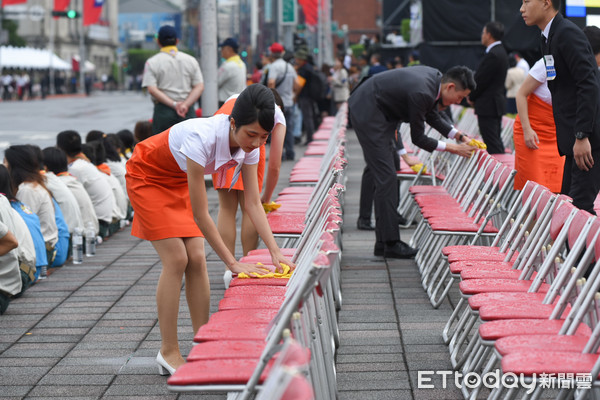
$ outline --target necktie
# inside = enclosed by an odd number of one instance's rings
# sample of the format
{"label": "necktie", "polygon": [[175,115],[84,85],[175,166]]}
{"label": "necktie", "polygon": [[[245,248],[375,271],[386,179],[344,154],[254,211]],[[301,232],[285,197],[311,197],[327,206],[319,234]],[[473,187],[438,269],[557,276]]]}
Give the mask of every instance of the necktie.
{"label": "necktie", "polygon": [[229,160],[228,162],[220,166],[217,170],[217,187],[222,188],[226,181],[226,177],[227,177],[226,171],[230,168],[237,165],[238,163],[234,160]]}
{"label": "necktie", "polygon": [[542,36],[542,55],[544,55],[548,54],[548,50],[547,41],[546,37],[543,34]]}
{"label": "necktie", "polygon": [[243,164],[238,164],[235,169],[234,172],[229,188],[229,192],[231,189],[236,183],[239,177],[241,172],[241,168]]}

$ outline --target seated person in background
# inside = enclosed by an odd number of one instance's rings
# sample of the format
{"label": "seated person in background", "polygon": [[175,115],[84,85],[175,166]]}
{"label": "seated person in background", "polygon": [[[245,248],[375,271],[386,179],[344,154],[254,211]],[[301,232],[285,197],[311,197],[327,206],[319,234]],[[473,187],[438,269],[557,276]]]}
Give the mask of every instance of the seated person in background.
{"label": "seated person in background", "polygon": [[123,154],[127,160],[130,158],[133,151],[133,149],[135,145],[135,141],[133,133],[129,130],[128,129],[124,129],[116,133],[116,134],[121,140],[124,146],[124,150]]}
{"label": "seated person in background", "polygon": [[14,211],[18,213],[27,226],[33,242],[35,257],[35,280],[42,279],[46,279],[47,275],[48,260],[44,238],[41,231],[41,227],[39,217],[34,213],[23,203],[16,199],[9,171],[4,165],[0,165],[0,192],[5,195]]}
{"label": "seated person in background", "polygon": [[99,130],[92,130],[88,132],[86,136],[86,143],[87,143],[98,140],[102,140],[106,135],[105,133]]}
{"label": "seated person in background", "polygon": [[56,147],[47,147],[42,151],[44,162],[44,166],[47,172],[53,174],[59,178],[66,186],[70,190],[77,202],[81,217],[82,223],[82,227],[87,227],[91,223],[98,235],[99,230],[99,224],[91,198],[85,189],[82,183],[77,180],[73,175],[69,174],[68,169],[67,157],[63,151]]}
{"label": "seated person in background", "polygon": [[41,172],[45,176],[46,182],[46,186],[51,193],[52,196],[59,206],[67,226],[69,234],[72,234],[74,229],[78,227],[83,228],[83,225],[81,213],[79,206],[75,197],[66,184],[51,171],[46,171],[44,163],[42,150],[38,146],[30,145],[37,157]]}
{"label": "seated person in background", "polygon": [[[17,253],[20,271],[22,286],[20,293],[15,296],[19,296],[37,280],[36,267],[36,258],[35,249],[32,237],[25,222],[15,209],[13,209],[7,197],[0,195],[0,221],[9,221],[8,225],[18,242]],[[4,167],[5,175],[8,178],[8,173]]]}
{"label": "seated person in background", "polygon": [[6,149],[5,154],[5,162],[11,177],[12,184],[16,191],[15,195],[17,199],[25,204],[39,217],[40,221],[42,234],[44,238],[49,264],[54,260],[56,250],[55,247],[59,239],[58,228],[56,224],[56,216],[51,194],[46,187],[44,176],[40,173],[40,169],[35,154],[29,145],[13,145]]}
{"label": "seated person in background", "polygon": [[16,238],[5,223],[0,221],[0,315],[4,314],[10,302],[10,297],[17,294],[21,291],[22,286],[16,251],[18,243]]}
{"label": "seated person in background", "polygon": [[146,120],[141,120],[143,121],[138,121],[135,126],[134,131],[135,140],[136,142],[140,142],[148,138],[153,135],[152,130],[152,124],[151,122]]}
{"label": "seated person in background", "polygon": [[117,179],[122,189],[126,199],[128,199],[126,190],[125,173],[126,173],[125,166],[125,162],[122,161],[120,154],[122,144],[119,138],[114,134],[110,134],[103,138],[102,143],[105,151],[106,159],[105,164],[110,168],[110,174]]}
{"label": "seated person in background", "polygon": [[112,222],[109,228],[109,236],[119,229],[119,222],[127,217],[128,201],[124,194],[118,181],[110,172],[110,168],[105,163],[106,159],[104,147],[101,141],[95,141],[84,144],[82,147],[83,152],[98,169],[98,170],[102,172],[103,177],[111,188],[115,201],[115,206],[112,213]]}
{"label": "seated person in background", "polygon": [[67,156],[68,166],[68,172],[75,177],[81,182],[91,198],[100,226],[100,236],[104,237],[108,235],[108,229],[113,218],[113,214],[116,204],[112,189],[103,175],[82,153],[81,137],[76,131],[63,131],[58,134],[57,139],[57,147],[63,150]]}

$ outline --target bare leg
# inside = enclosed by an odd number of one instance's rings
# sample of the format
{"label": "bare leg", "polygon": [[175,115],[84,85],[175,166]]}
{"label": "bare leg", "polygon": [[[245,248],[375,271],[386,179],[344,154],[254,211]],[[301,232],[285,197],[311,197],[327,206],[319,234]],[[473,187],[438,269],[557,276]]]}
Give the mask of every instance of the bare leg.
{"label": "bare leg", "polygon": [[195,237],[193,238],[185,238],[184,242],[188,258],[188,265],[185,271],[185,293],[192,321],[194,333],[195,335],[203,324],[208,321],[210,305],[210,286],[204,247],[204,239]]}
{"label": "bare leg", "polygon": [[236,216],[238,204],[238,194],[241,191],[235,190],[230,191],[223,189],[217,190],[219,198],[219,208],[217,222],[218,231],[227,247],[234,256],[235,254],[236,228]]}
{"label": "bare leg", "polygon": [[182,238],[169,238],[151,242],[158,254],[161,260],[162,268],[157,287],[156,296],[159,324],[161,336],[161,353],[168,364],[175,368],[177,368],[185,362],[180,352],[179,348],[177,332],[177,325],[180,295],[183,276],[188,264],[188,258],[185,245]]}
{"label": "bare leg", "polygon": [[257,248],[258,246],[258,234],[254,225],[250,218],[244,210],[244,192],[240,190],[239,195],[239,203],[241,207],[242,211],[241,238],[242,245],[243,249],[243,255],[246,256],[248,252]]}

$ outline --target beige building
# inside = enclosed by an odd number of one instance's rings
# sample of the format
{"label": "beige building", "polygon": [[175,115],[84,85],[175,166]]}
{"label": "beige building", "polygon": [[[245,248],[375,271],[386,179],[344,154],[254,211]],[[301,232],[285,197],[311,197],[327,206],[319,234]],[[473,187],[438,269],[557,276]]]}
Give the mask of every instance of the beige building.
{"label": "beige building", "polygon": [[[28,46],[39,48],[48,48],[53,45],[54,51],[59,57],[68,62],[79,57],[79,46],[81,23],[80,18],[70,19],[65,17],[55,18],[51,16],[54,0],[28,0],[27,4],[16,6],[7,6],[6,9],[23,9],[24,18],[18,20],[19,25],[18,34],[27,41]],[[97,24],[84,27],[86,59],[95,65],[93,73],[99,78],[104,74],[108,75],[112,74],[112,65],[116,60],[116,50],[118,46],[118,0],[105,0],[100,18]],[[71,0],[70,9],[81,11],[83,0]]]}

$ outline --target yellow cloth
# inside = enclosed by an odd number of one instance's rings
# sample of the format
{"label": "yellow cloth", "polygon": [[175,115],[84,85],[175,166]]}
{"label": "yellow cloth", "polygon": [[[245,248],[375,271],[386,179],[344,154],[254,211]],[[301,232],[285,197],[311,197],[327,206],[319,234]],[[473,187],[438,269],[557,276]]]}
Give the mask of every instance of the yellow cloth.
{"label": "yellow cloth", "polygon": [[273,201],[269,202],[271,203],[262,203],[265,213],[268,213],[272,211],[276,210],[281,207],[281,204],[276,203]]}
{"label": "yellow cloth", "polygon": [[[243,272],[238,274],[237,277],[242,279],[253,278],[280,278],[287,279],[291,278],[292,273],[291,269],[288,265],[281,263],[283,269],[282,273],[277,272],[273,272],[265,268],[262,269],[267,272],[261,275],[261,274],[254,272],[247,274]],[[256,265],[262,265],[264,264],[258,263]]]}
{"label": "yellow cloth", "polygon": [[427,173],[427,167],[422,164],[424,163],[419,163],[411,166],[410,167],[413,171],[417,173],[420,172],[421,168],[423,168],[423,173]]}
{"label": "yellow cloth", "polygon": [[482,142],[475,139],[471,139],[467,144],[473,146],[474,146],[480,149],[487,149],[487,148],[486,144]]}

